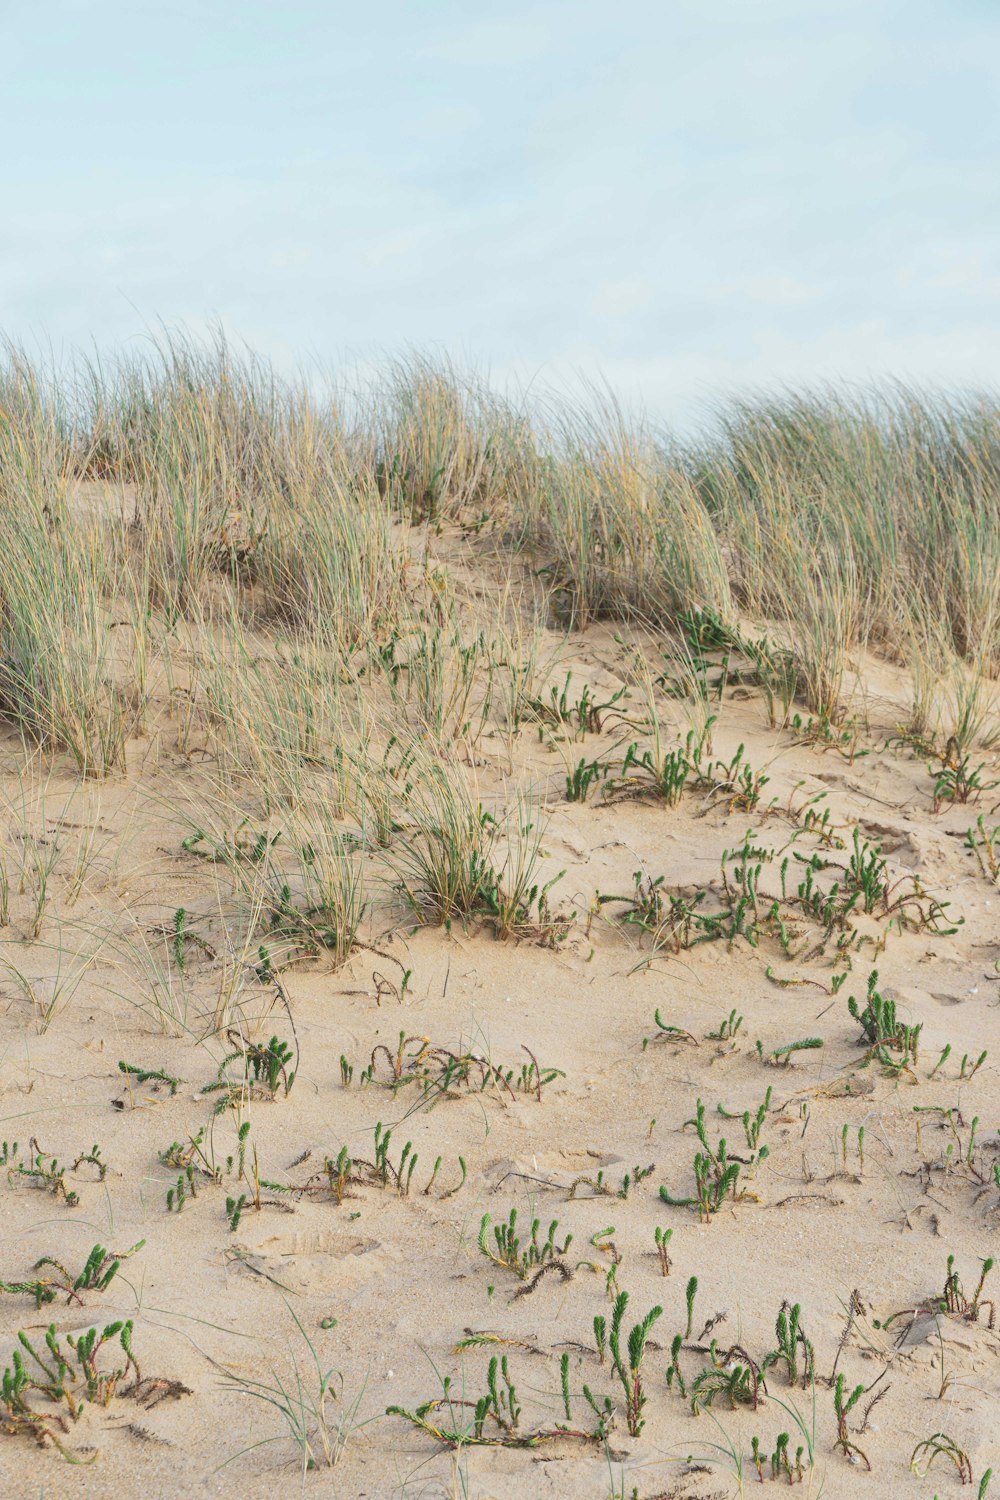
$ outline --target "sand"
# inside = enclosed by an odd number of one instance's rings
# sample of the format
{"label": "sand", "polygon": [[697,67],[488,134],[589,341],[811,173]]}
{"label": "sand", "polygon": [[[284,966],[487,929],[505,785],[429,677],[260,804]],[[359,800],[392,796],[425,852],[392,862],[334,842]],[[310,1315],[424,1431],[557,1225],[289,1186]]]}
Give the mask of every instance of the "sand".
{"label": "sand", "polygon": [[[213,1495],[564,1497],[725,1497],[740,1491],[722,1444],[743,1455],[746,1490],[757,1487],[750,1438],[770,1453],[777,1433],[815,1422],[815,1465],[794,1493],[838,1499],[958,1493],[959,1474],[940,1458],[924,1480],[909,1472],[914,1445],[941,1430],[968,1452],[976,1480],[999,1456],[1000,1336],[979,1319],[917,1311],[942,1292],[950,1253],[968,1294],[996,1243],[1000,1033],[1000,896],[962,845],[966,829],[996,796],[934,812],[926,759],[886,740],[903,716],[904,686],[892,665],[867,657],[856,661],[862,757],[768,726],[758,696],[730,689],[719,709],[714,754],[728,760],[738,745],[770,778],[761,805],[822,793],[846,840],[855,825],[883,847],[893,880],[915,876],[962,921],[956,935],[894,930],[876,960],[869,944],[834,995],[829,961],[793,962],[774,943],[716,942],[660,955],[599,893],[627,894],[637,870],[692,888],[719,878],[720,857],[752,827],[763,844],[785,845],[791,823],[691,793],[674,809],[646,801],[566,803],[561,756],[528,729],[516,740],[514,768],[488,738],[477,748],[475,772],[483,798],[501,798],[512,768],[545,790],[551,815],[544,843],[554,908],[577,916],[559,943],[497,941],[487,930],[415,928],[385,902],[372,913],[370,941],[340,970],[317,958],[284,971],[301,1060],[291,1093],[246,1102],[261,1177],[302,1186],[342,1144],[366,1159],[378,1121],[420,1153],[409,1196],[355,1183],[339,1206],[331,1195],[263,1194],[230,1232],[224,1205],[231,1186],[206,1183],[180,1213],[166,1211],[165,1194],[178,1175],[158,1155],[210,1121],[222,1041],[165,1035],[113,965],[99,962],[45,1030],[11,976],[0,980],[2,1135],[69,1161],[96,1142],[109,1168],[103,1182],[89,1163],[68,1175],[79,1205],[0,1175],[0,1275],[20,1282],[43,1254],[78,1268],[95,1242],[119,1251],[146,1240],[105,1291],[37,1310],[29,1296],[0,1294],[3,1354],[56,1319],[63,1331],[130,1317],[143,1374],[182,1382],[190,1392],[145,1406],[127,1394],[86,1412],[65,1439],[86,1468],[20,1436],[0,1439],[0,1492],[13,1500],[87,1496],[164,1500]],[[212,919],[213,871],[183,848],[172,805],[206,768],[161,737],[131,747],[129,778],[80,788],[58,768],[45,772],[47,837],[72,841],[96,826],[97,855],[71,908],[67,861],[53,879],[53,914],[82,931],[129,910],[148,935],[179,908]],[[574,1427],[595,1427],[580,1389],[616,1396],[620,1412],[604,1443],[558,1437],[527,1449],[467,1446],[451,1452],[385,1409],[433,1400],[450,1375],[453,1396],[479,1397],[491,1353],[508,1355],[527,1432],[564,1422],[559,1364],[568,1351]],[[796,1302],[816,1359],[815,1394],[770,1369],[760,1408],[730,1410],[724,1395],[700,1416],[664,1379],[691,1275],[699,1279],[691,1334],[680,1357],[689,1392],[713,1337],[760,1360],[773,1348],[780,1304]],[[423,1102],[415,1084],[391,1091],[385,1054],[371,1085],[357,1082],[378,1044],[395,1051],[400,1032],[519,1071],[530,1055],[559,1074],[537,1096],[496,1086]],[[717,1113],[755,1111],[770,1087],[765,1161],[708,1222],[659,1198],[692,1193],[696,1102],[705,1101],[710,1139],[742,1149],[742,1123]],[[333,1386],[329,1420],[354,1412],[338,1466],[307,1474],[277,1410],[242,1393],[232,1381],[316,1381],[308,1340]],[[613,1372],[595,1356],[593,1316],[612,1316],[607,1273],[617,1259],[616,1284],[630,1293],[626,1324],[660,1304],[643,1366],[648,1396],[642,1435],[629,1437]],[[573,1236],[562,1266],[530,1289],[476,1246],[482,1215],[505,1220],[511,1209]],[[860,1001],[875,962],[881,989],[921,1031],[917,1066],[895,1079],[867,1057],[847,997]],[[574,640],[563,665],[598,688],[621,686],[623,653],[612,630],[597,627]],[[37,943],[25,942],[30,902],[16,895],[2,953],[36,979],[54,974],[56,917],[48,913]],[[848,1422],[872,1469],[838,1451],[829,1376],[835,1368],[869,1389]],[[290,1031],[272,987],[254,994],[259,1036]],[[210,995],[220,961],[188,945],[193,992]],[[178,1077],[177,1091],[124,1078],[120,1059]],[[573,763],[619,742],[612,726],[564,750]],[[825,1043],[772,1067],[758,1055],[814,1035]],[[214,1122],[217,1159],[236,1149],[232,1112]],[[734,1041],[709,1039],[734,1008],[745,1020]],[[653,1235],[669,1227],[670,1274],[663,1277]],[[477,1331],[506,1341],[455,1353],[456,1342]],[[625,1198],[614,1195],[633,1168],[651,1169]],[[959,1078],[961,1057],[989,1055],[970,1080]],[[654,1012],[690,1040],[658,1039]],[[402,965],[413,973],[402,1000],[397,990]],[[443,1162],[431,1192],[423,1192],[437,1155]],[[354,1082],[342,1083],[341,1056],[354,1064]],[[927,1077],[947,1043],[952,1054],[933,1078]],[[777,868],[768,865],[761,883],[776,892]],[[877,936],[887,925],[871,917],[858,925]],[[853,1431],[876,1393],[863,1436]]]}

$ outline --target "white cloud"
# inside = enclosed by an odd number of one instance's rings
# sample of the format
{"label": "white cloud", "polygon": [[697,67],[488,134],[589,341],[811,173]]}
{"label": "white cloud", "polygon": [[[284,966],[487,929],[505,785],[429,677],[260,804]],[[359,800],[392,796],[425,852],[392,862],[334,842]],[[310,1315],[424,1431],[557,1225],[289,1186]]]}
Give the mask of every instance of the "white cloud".
{"label": "white cloud", "polygon": [[646,306],[654,295],[650,282],[637,278],[604,283],[595,291],[590,301],[590,310],[598,316],[615,319],[621,318]]}

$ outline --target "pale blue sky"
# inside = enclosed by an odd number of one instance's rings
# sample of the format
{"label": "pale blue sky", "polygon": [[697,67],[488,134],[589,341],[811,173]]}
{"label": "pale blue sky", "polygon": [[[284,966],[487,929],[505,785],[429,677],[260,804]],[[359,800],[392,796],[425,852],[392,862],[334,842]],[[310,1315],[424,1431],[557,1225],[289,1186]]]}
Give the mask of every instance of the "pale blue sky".
{"label": "pale blue sky", "polygon": [[923,379],[1000,381],[1000,4],[995,0],[504,0],[171,0],[0,0],[0,184],[0,326],[17,339],[67,346],[129,340],[157,318],[199,329],[213,319],[287,366],[297,359],[362,360],[411,345],[443,349],[503,376],[513,371],[549,379],[599,370],[658,415],[682,417],[693,401],[720,387],[885,371]]}

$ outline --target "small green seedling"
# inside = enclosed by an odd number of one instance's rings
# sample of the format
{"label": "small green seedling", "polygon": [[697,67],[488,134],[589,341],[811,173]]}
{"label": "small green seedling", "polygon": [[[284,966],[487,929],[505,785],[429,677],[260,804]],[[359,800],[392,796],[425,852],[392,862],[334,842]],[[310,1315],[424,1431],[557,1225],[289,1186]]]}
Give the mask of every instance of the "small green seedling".
{"label": "small green seedling", "polygon": [[134,1064],[119,1060],[118,1069],[128,1078],[130,1085],[133,1081],[139,1085],[160,1082],[167,1086],[171,1096],[175,1096],[181,1080],[161,1070],[146,1069]]}
{"label": "small green seedling", "polygon": [[644,1167],[637,1165],[630,1171],[625,1172],[620,1183],[617,1187],[606,1181],[604,1169],[599,1169],[595,1176],[583,1175],[576,1178],[570,1185],[567,1197],[572,1200],[578,1196],[579,1189],[584,1186],[589,1187],[594,1196],[612,1196],[623,1200],[629,1197],[631,1190],[652,1174],[655,1169],[655,1162]]}
{"label": "small green seedling", "polygon": [[865,1464],[866,1470],[871,1471],[871,1464],[866,1454],[850,1437],[847,1424],[847,1418],[864,1393],[865,1388],[863,1384],[858,1384],[848,1395],[846,1387],[845,1377],[842,1372],[837,1374],[834,1390],[834,1403],[837,1426],[837,1438],[834,1445],[835,1451],[839,1449],[848,1458],[855,1457]]}
{"label": "small green seedling", "polygon": [[80,1293],[87,1291],[105,1292],[116,1275],[122,1262],[138,1252],[145,1244],[145,1240],[140,1240],[128,1250],[120,1252],[109,1251],[99,1244],[93,1246],[80,1272],[75,1276],[59,1261],[51,1257],[41,1257],[32,1268],[37,1271],[47,1266],[59,1274],[31,1286],[44,1286],[47,1294],[39,1299],[36,1291],[36,1307],[52,1300],[60,1293],[65,1293],[67,1301],[82,1305],[84,1300]]}
{"label": "small green seedling", "polygon": [[750,1151],[756,1152],[760,1143],[760,1137],[771,1103],[773,1090],[769,1085],[763,1100],[754,1113],[749,1110],[743,1112],[742,1117],[733,1114],[721,1104],[717,1104],[717,1112],[726,1119],[742,1118],[742,1122],[747,1146]]}
{"label": "small green seedling", "polygon": [[273,1099],[281,1087],[284,1096],[288,1095],[295,1081],[296,1071],[290,1065],[294,1060],[294,1054],[288,1044],[275,1035],[265,1044],[253,1043],[231,1027],[226,1033],[226,1038],[234,1050],[223,1059],[218,1070],[218,1082],[209,1089],[230,1088],[225,1077],[226,1070],[234,1062],[242,1062],[244,1082],[264,1091]]}
{"label": "small green seedling", "polygon": [[[103,1327],[60,1336],[53,1322],[47,1329],[42,1350],[21,1330],[9,1365],[4,1369],[0,1389],[0,1420],[8,1434],[29,1436],[39,1447],[52,1447],[64,1460],[76,1464],[93,1463],[98,1456],[95,1449],[86,1458],[73,1451],[64,1441],[87,1404],[107,1407],[116,1395],[129,1396],[150,1406],[191,1393],[181,1382],[141,1377],[132,1346],[133,1322],[118,1320]],[[125,1362],[102,1370],[99,1359],[104,1348],[118,1347]],[[122,1389],[122,1383],[131,1370],[133,1377],[130,1387]]]}
{"label": "small green seedling", "polygon": [[[293,1185],[262,1181],[261,1185],[283,1193],[309,1197],[330,1193],[338,1205],[342,1205],[352,1186],[369,1185],[396,1193],[401,1197],[409,1196],[418,1157],[410,1140],[405,1143],[397,1163],[393,1161],[390,1150],[392,1130],[385,1130],[380,1121],[376,1126],[374,1161],[351,1157],[346,1145],[341,1147],[337,1155],[325,1157],[321,1170],[313,1174],[304,1184]],[[459,1155],[458,1163],[461,1175],[459,1182],[439,1195],[441,1199],[449,1198],[461,1190],[467,1180],[467,1165],[465,1159]],[[422,1193],[429,1196],[442,1166],[443,1158],[438,1156]]]}
{"label": "small green seedling", "polygon": [[687,1282],[685,1291],[686,1313],[686,1327],[684,1332],[678,1332],[674,1337],[671,1344],[671,1362],[666,1371],[665,1379],[668,1389],[672,1388],[675,1384],[682,1398],[687,1399],[687,1389],[679,1360],[685,1341],[691,1337],[694,1315],[694,1309],[698,1288],[698,1278],[692,1275]]}
{"label": "small green seedling", "polygon": [[761,1062],[773,1067],[789,1067],[793,1056],[797,1053],[803,1051],[820,1049],[825,1045],[822,1039],[813,1037],[799,1040],[789,1044],[785,1044],[769,1052],[765,1052],[762,1041],[758,1040],[755,1046],[756,1053]]}
{"label": "small green seedling", "polygon": [[684,1339],[690,1339],[693,1326],[694,1306],[698,1288],[698,1280],[697,1276],[691,1276],[687,1282],[685,1295],[686,1301],[686,1329]]}
{"label": "small green seedling", "polygon": [[[866,1002],[863,1009],[852,995],[848,1000],[849,1014],[862,1025],[862,1040],[868,1044],[869,1051],[865,1061],[876,1058],[887,1073],[897,1077],[903,1071],[909,1072],[916,1063],[922,1023],[907,1025],[898,1018],[895,1001],[884,997],[878,989],[878,971],[873,969],[869,975]],[[893,1052],[900,1054],[898,1058],[891,1057]]]}
{"label": "small green seedling", "polygon": [[523,1282],[533,1270],[540,1270],[562,1258],[572,1242],[572,1234],[568,1235],[561,1247],[556,1242],[557,1220],[551,1221],[546,1238],[542,1241],[538,1239],[541,1223],[538,1218],[532,1219],[529,1240],[523,1243],[517,1233],[517,1209],[511,1209],[508,1221],[494,1226],[493,1233],[495,1247],[490,1245],[489,1235],[491,1216],[487,1213],[483,1215],[478,1238],[479,1251],[493,1263],[511,1271]]}
{"label": "small green seedling", "polygon": [[675,1383],[682,1398],[686,1399],[687,1391],[679,1361],[679,1356],[683,1346],[684,1336],[679,1332],[671,1342],[671,1363],[666,1372],[666,1383],[669,1390]]}
{"label": "small green seedling", "polygon": [[[613,1412],[601,1414],[596,1432],[577,1430],[561,1423],[527,1431],[520,1426],[522,1410],[507,1356],[491,1356],[487,1368],[485,1393],[476,1400],[461,1399],[452,1393],[452,1376],[443,1378],[441,1396],[423,1403],[413,1410],[397,1405],[388,1406],[385,1414],[399,1417],[432,1438],[443,1447],[452,1451],[474,1446],[505,1448],[535,1448],[545,1441],[569,1438],[588,1441],[603,1437]],[[568,1367],[564,1359],[560,1367],[564,1413],[569,1411]]]}
{"label": "small green seedling", "polygon": [[175,912],[172,924],[164,933],[170,937],[177,969],[183,975],[186,971],[186,954],[188,945],[192,944],[206,954],[208,958],[214,960],[216,956],[215,951],[205,939],[190,929],[188,922],[188,914],[185,908],[180,907]]}
{"label": "small green seedling", "polygon": [[978,1323],[982,1310],[989,1309],[987,1326],[993,1330],[996,1320],[996,1305],[992,1300],[982,1298],[987,1278],[996,1264],[993,1256],[984,1259],[976,1286],[971,1296],[967,1294],[955,1265],[955,1255],[948,1255],[945,1281],[942,1291],[925,1298],[915,1309],[912,1305],[908,1308],[892,1313],[883,1320],[881,1326],[887,1330],[902,1317],[912,1320],[915,1312],[941,1314],[971,1323]]}
{"label": "small green seedling", "polygon": [[706,1367],[695,1377],[690,1387],[692,1411],[696,1416],[704,1409],[713,1405],[716,1396],[725,1395],[731,1410],[735,1411],[739,1405],[746,1405],[756,1410],[763,1399],[762,1393],[766,1391],[761,1369],[741,1345],[733,1345],[723,1353],[716,1353],[712,1364]]}
{"label": "small green seedling", "polygon": [[166,1206],[167,1212],[181,1213],[183,1210],[188,1198],[197,1198],[197,1192],[195,1170],[190,1163],[179,1175],[175,1184],[166,1191]]}
{"label": "small green seedling", "polygon": [[186,1143],[175,1141],[158,1153],[158,1159],[164,1165],[180,1171],[177,1181],[167,1192],[166,1199],[168,1212],[181,1212],[188,1198],[197,1198],[199,1184],[209,1183],[218,1184],[222,1179],[222,1169],[211,1160],[205,1145],[206,1127],[202,1126],[196,1135],[189,1137]]}
{"label": "small green seedling", "polygon": [[565,780],[567,801],[581,803],[586,802],[591,791],[605,782],[610,774],[612,767],[611,760],[596,758],[589,761],[582,757],[573,770],[567,773]]}
{"label": "small green seedling", "polygon": [[979,1279],[971,1298],[965,1294],[959,1274],[955,1268],[955,1255],[949,1255],[944,1289],[940,1299],[941,1310],[952,1316],[974,1323],[978,1322],[981,1309],[989,1308],[988,1327],[993,1329],[996,1318],[996,1307],[993,1301],[982,1297],[986,1279],[995,1266],[995,1259],[991,1256],[983,1260]]}
{"label": "small green seedling", "polygon": [[629,1301],[629,1292],[621,1290],[616,1297],[609,1331],[601,1315],[595,1318],[595,1336],[599,1357],[603,1364],[605,1345],[610,1352],[612,1366],[622,1385],[625,1396],[626,1418],[627,1429],[631,1437],[638,1437],[645,1423],[643,1412],[648,1399],[643,1383],[642,1368],[649,1332],[662,1313],[662,1308],[656,1305],[632,1329],[628,1336],[626,1352],[623,1356],[621,1344],[624,1317]]}
{"label": "small green seedling", "polygon": [[863,912],[871,915],[880,901],[885,901],[888,889],[885,874],[888,861],[882,856],[881,845],[873,845],[862,837],[859,828],[854,826],[852,840],[852,851],[845,875],[844,886],[848,893],[856,891],[860,894]]}
{"label": "small green seedling", "polygon": [[751,1441],[752,1456],[761,1484],[765,1479],[764,1469],[769,1466],[771,1479],[778,1481],[786,1480],[789,1485],[803,1482],[806,1471],[802,1461],[806,1451],[805,1445],[799,1445],[793,1461],[789,1455],[790,1433],[782,1432],[776,1438],[774,1452],[769,1455],[761,1451],[760,1438],[755,1435]]}
{"label": "small green seedling", "polygon": [[43,1151],[33,1137],[29,1144],[30,1156],[29,1162],[16,1161],[17,1147],[15,1142],[10,1158],[11,1164],[8,1169],[8,1180],[11,1185],[16,1181],[22,1181],[60,1197],[69,1208],[79,1204],[79,1194],[67,1185],[67,1173],[78,1171],[86,1163],[97,1168],[98,1180],[103,1181],[108,1171],[108,1165],[104,1160],[99,1146],[95,1143],[89,1151],[81,1153],[71,1164],[63,1165],[53,1156]]}
{"label": "small green seedling", "polygon": [[[380,1043],[373,1049],[369,1066],[360,1075],[359,1084],[364,1085],[376,1082],[395,1091],[415,1083],[430,1107],[444,1099],[460,1097],[463,1091],[481,1093],[491,1090],[502,1098],[513,1100],[518,1092],[533,1095],[542,1103],[544,1089],[565,1074],[558,1068],[541,1066],[529,1047],[522,1045],[530,1060],[519,1067],[497,1064],[479,1052],[468,1049],[456,1051],[446,1047],[432,1045],[428,1037],[407,1034],[401,1029],[395,1049]],[[347,1087],[354,1075],[354,1067],[341,1057],[341,1079]]]}
{"label": "small green seedling", "polygon": [[733,1008],[727,1017],[724,1016],[717,1030],[706,1033],[706,1039],[733,1042],[743,1025],[744,1017]]}
{"label": "small green seedling", "polygon": [[227,1196],[225,1209],[230,1231],[235,1232],[241,1220],[242,1212],[250,1200],[246,1193],[242,1193],[237,1197]]}
{"label": "small green seedling", "polygon": [[911,1472],[921,1478],[925,1477],[936,1460],[941,1458],[954,1465],[962,1485],[973,1483],[972,1465],[968,1455],[953,1439],[943,1432],[937,1432],[917,1444],[911,1454],[910,1465]]}
{"label": "small green seedling", "polygon": [[575,726],[578,735],[603,732],[608,715],[613,713],[619,720],[625,717],[616,705],[629,697],[628,686],[623,686],[607,700],[597,700],[588,683],[584,685],[579,697],[571,700],[570,689],[573,673],[568,670],[563,687],[550,686],[548,698],[537,696],[529,698],[528,707],[539,721],[557,728],[563,725]]}
{"label": "small green seedling", "polygon": [[933,810],[936,814],[946,802],[957,803],[963,805],[976,801],[980,795],[996,788],[998,781],[983,781],[984,761],[973,767],[970,754],[963,752],[955,736],[950,736],[945,751],[937,756],[937,765],[930,764],[927,769],[934,782],[933,799]]}
{"label": "small green seedling", "polygon": [[777,1348],[765,1357],[761,1364],[761,1370],[765,1375],[769,1368],[784,1364],[789,1386],[798,1385],[800,1376],[803,1388],[807,1388],[815,1378],[815,1359],[813,1346],[804,1333],[800,1324],[801,1308],[798,1303],[792,1305],[786,1299],[781,1305],[776,1321]]}
{"label": "small green seedling", "polygon": [[769,1153],[766,1145],[759,1146],[750,1164],[739,1159],[730,1159],[726,1139],[722,1137],[714,1148],[709,1141],[705,1125],[705,1107],[700,1097],[696,1104],[696,1118],[686,1123],[694,1124],[703,1149],[694,1157],[695,1197],[675,1198],[664,1185],[659,1190],[661,1200],[671,1206],[688,1206],[697,1207],[702,1222],[709,1223],[729,1197],[734,1201],[756,1197],[748,1189],[739,1187],[740,1171],[745,1166],[756,1167],[766,1159]]}
{"label": "small green seedling", "polygon": [[970,827],[965,836],[964,846],[974,854],[982,874],[994,884],[1000,883],[1000,824],[988,829],[985,823],[984,815],[980,813],[974,828]]}
{"label": "small green seedling", "polygon": [[687,1030],[664,1021],[659,1008],[654,1011],[654,1018],[657,1030],[652,1037],[643,1038],[643,1050],[652,1042],[665,1042],[670,1044],[698,1046],[697,1040],[691,1032]]}
{"label": "small green seedling", "polygon": [[[834,1148],[835,1166],[835,1174],[839,1172],[848,1176],[848,1153],[850,1133],[850,1126],[846,1121],[842,1127],[840,1137],[839,1168],[837,1166],[837,1152]],[[864,1148],[865,1140],[865,1126],[858,1126],[857,1135],[858,1174],[863,1177],[865,1162]]]}

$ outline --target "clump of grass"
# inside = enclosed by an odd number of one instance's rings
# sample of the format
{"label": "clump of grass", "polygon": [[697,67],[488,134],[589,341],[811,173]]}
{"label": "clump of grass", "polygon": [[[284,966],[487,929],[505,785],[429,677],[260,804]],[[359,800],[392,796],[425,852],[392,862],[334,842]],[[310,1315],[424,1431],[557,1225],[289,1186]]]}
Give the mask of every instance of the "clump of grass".
{"label": "clump of grass", "polygon": [[406,638],[404,645],[397,631],[376,652],[370,652],[372,678],[383,677],[393,700],[404,710],[415,732],[429,737],[432,742],[443,747],[458,740],[474,746],[484,734],[492,710],[495,669],[487,636],[482,631],[468,639],[455,621],[446,626],[422,627]]}
{"label": "clump of grass", "polygon": [[201,704],[225,779],[236,788],[251,787],[269,809],[296,806],[309,799],[311,791],[321,789],[323,805],[336,811],[343,806],[346,794],[346,768],[341,747],[349,721],[338,669],[330,651],[307,640],[279,637],[263,641],[251,636],[237,617],[221,628],[205,629],[199,641],[197,668]]}
{"label": "clump of grass", "polygon": [[554,604],[561,618],[581,629],[598,616],[626,618],[635,614],[658,624],[669,624],[694,607],[707,606],[727,618],[732,612],[729,582],[719,540],[704,501],[681,464],[672,462],[642,423],[629,421],[612,400],[599,395],[577,410],[555,405],[541,435],[542,461],[519,472],[524,482],[513,492],[520,531],[516,533],[547,559]]}
{"label": "clump of grass", "polygon": [[[0,710],[29,741],[47,750],[66,753],[82,776],[103,776],[125,768],[125,747],[142,722],[147,696],[148,623],[131,581],[110,562],[99,535],[86,531],[68,515],[62,515],[57,525],[28,511],[19,514],[0,506],[0,596],[3,600],[3,647],[0,651]],[[0,450],[7,427],[0,428]]]}
{"label": "clump of grass", "polygon": [[416,521],[438,521],[446,516],[490,519],[520,467],[531,462],[531,435],[519,414],[477,381],[446,363],[415,354],[392,363],[376,391],[376,481],[390,508]]}
{"label": "clump of grass", "polygon": [[543,941],[555,941],[566,925],[549,910],[549,893],[561,877],[561,872],[542,884],[536,873],[543,854],[544,824],[538,807],[521,794],[499,819],[485,809],[440,767],[431,767],[409,806],[413,823],[391,858],[406,904],[421,921],[481,920],[492,926],[498,938],[527,934]]}
{"label": "clump of grass", "polygon": [[267,509],[267,525],[253,556],[253,578],[263,597],[262,614],[288,623],[298,636],[320,644],[343,659],[383,633],[387,623],[408,617],[413,585],[409,553],[395,533],[391,517],[364,455],[354,455],[341,432],[324,433],[317,412],[306,406],[304,434],[292,438],[286,476]]}
{"label": "clump of grass", "polygon": [[191,831],[183,842],[184,851],[210,862],[219,874],[222,899],[235,899],[241,918],[242,951],[246,958],[264,942],[268,953],[265,978],[281,965],[307,956],[324,955],[336,966],[345,962],[357,944],[367,909],[364,876],[357,854],[357,843],[332,807],[318,800],[289,811],[276,828],[270,818],[257,821],[226,799],[217,799],[214,807],[205,795],[190,812]]}
{"label": "clump of grass", "polygon": [[110,928],[91,936],[85,946],[72,945],[64,940],[68,926],[61,924],[55,940],[43,946],[56,956],[47,973],[30,975],[10,958],[0,953],[0,964],[32,1007],[38,1031],[44,1034],[58,1017],[69,1007],[97,965],[102,952],[111,943],[112,935]]}
{"label": "clump of grass", "polygon": [[[315,1346],[292,1307],[285,1300],[285,1305],[309,1356],[304,1359],[290,1344],[287,1368],[282,1369],[272,1364],[267,1379],[258,1379],[228,1370],[224,1371],[224,1383],[227,1389],[269,1407],[285,1429],[284,1436],[298,1448],[303,1472],[336,1467],[342,1458],[353,1433],[365,1424],[357,1420],[364,1392],[363,1388],[350,1403],[344,1401],[342,1378],[331,1369],[324,1369]],[[282,1435],[259,1439],[251,1448],[282,1441]],[[250,1449],[243,1449],[226,1462],[232,1462]],[[332,1409],[338,1402],[336,1415]]]}

